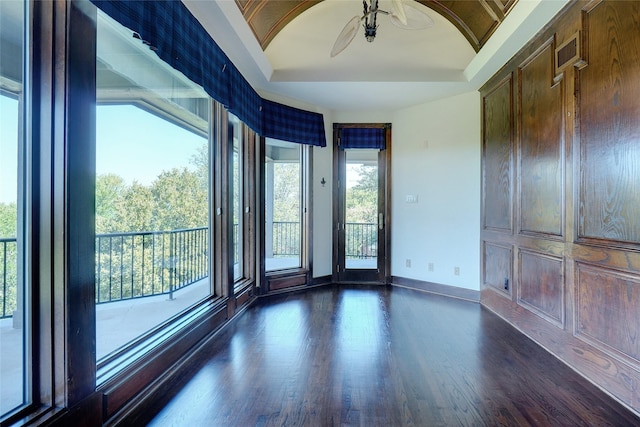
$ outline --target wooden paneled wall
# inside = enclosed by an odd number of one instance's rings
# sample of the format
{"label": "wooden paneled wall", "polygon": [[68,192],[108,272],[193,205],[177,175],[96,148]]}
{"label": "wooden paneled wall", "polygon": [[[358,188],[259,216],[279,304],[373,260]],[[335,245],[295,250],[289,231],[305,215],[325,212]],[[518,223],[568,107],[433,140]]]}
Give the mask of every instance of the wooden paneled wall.
{"label": "wooden paneled wall", "polygon": [[640,413],[640,1],[597,1],[572,3],[481,89],[483,101],[482,291],[480,301],[620,401]]}

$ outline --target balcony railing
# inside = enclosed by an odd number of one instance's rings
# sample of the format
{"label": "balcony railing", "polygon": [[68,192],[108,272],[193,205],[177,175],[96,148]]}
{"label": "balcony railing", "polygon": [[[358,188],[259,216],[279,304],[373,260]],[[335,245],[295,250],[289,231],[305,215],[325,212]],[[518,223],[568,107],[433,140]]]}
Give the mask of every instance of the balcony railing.
{"label": "balcony railing", "polygon": [[[377,255],[377,224],[373,223],[345,223],[345,236],[347,244],[345,250],[347,259],[374,259]],[[285,257],[298,256],[300,249],[300,222],[281,222],[273,221],[273,254],[274,258]]]}
{"label": "balcony railing", "polygon": [[375,259],[377,256],[377,224],[373,223],[346,223],[345,224],[345,259]]}
{"label": "balcony railing", "polygon": [[273,221],[273,258],[279,258],[294,257],[299,256],[301,244],[300,235],[300,222],[277,222]]}
{"label": "balcony railing", "polygon": [[11,317],[17,306],[17,241],[15,237],[13,238],[0,238],[0,292],[0,318]]}
{"label": "balcony railing", "polygon": [[190,229],[176,230],[165,232],[154,232],[101,234],[96,236],[96,304],[164,294],[172,298],[174,292],[208,276],[208,227]]}
{"label": "balcony railing", "polygon": [[[142,232],[103,234],[96,235],[96,304],[166,294],[171,298],[174,292],[207,277],[209,273],[208,228],[175,230],[163,232]],[[17,238],[0,238],[0,318],[11,317],[17,306]],[[346,223],[345,227],[346,237],[346,259],[371,259],[376,257],[377,237],[377,225],[372,223]],[[300,248],[300,224],[296,222],[273,222],[273,258],[298,256]],[[237,231],[234,225],[234,241],[237,241]]]}

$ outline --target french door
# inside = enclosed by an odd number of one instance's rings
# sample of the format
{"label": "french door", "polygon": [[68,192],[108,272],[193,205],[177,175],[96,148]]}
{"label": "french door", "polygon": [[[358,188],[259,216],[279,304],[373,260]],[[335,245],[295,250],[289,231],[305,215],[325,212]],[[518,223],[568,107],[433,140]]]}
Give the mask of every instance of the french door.
{"label": "french door", "polygon": [[[387,185],[390,159],[390,125],[367,124],[357,125],[335,124],[334,129],[334,193],[333,246],[334,250],[333,281],[339,283],[386,283],[389,272],[389,226],[388,203],[389,193]],[[343,131],[346,127],[351,130],[377,128],[384,139],[384,148],[373,148],[368,144],[364,143],[356,149],[352,145],[344,146]]]}

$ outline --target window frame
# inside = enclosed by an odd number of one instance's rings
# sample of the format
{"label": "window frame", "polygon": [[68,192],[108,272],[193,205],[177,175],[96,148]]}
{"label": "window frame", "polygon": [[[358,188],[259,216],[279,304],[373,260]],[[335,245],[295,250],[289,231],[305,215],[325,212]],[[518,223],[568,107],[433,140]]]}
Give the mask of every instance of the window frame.
{"label": "window frame", "polygon": [[258,135],[239,119],[237,132],[239,136],[239,145],[241,154],[239,158],[239,181],[242,186],[240,193],[241,203],[239,215],[241,216],[241,240],[238,244],[240,249],[240,255],[242,268],[240,276],[236,278],[234,272],[234,244],[233,229],[234,225],[233,168],[234,143],[231,128],[230,113],[225,109],[221,107],[220,115],[221,119],[221,126],[220,143],[217,149],[219,161],[216,168],[217,184],[216,188],[220,197],[217,201],[220,208],[216,210],[216,216],[220,217],[220,227],[221,235],[227,238],[217,244],[221,251],[219,258],[219,269],[226,272],[221,279],[227,295],[234,298],[238,307],[245,302],[255,293],[256,279],[256,217],[255,213],[256,193],[256,150]]}
{"label": "window frame", "polygon": [[293,288],[313,285],[312,274],[312,247],[313,211],[311,178],[313,174],[313,146],[301,144],[300,167],[300,188],[301,223],[300,227],[301,241],[300,267],[266,271],[265,223],[266,215],[265,211],[266,205],[266,196],[264,190],[266,183],[266,138],[262,137],[260,141],[260,152],[258,157],[259,177],[259,189],[260,217],[258,221],[260,228],[260,286],[262,294],[285,292],[289,291]]}
{"label": "window frame", "polygon": [[163,325],[164,339],[149,353],[143,355],[98,385],[95,346],[95,304],[86,301],[95,301],[95,166],[96,44],[97,8],[87,0],[70,0],[59,2],[41,2],[26,0],[28,4],[28,68],[25,72],[25,138],[32,142],[27,157],[28,200],[26,204],[29,234],[26,243],[26,269],[31,291],[28,303],[32,305],[30,347],[34,350],[30,359],[32,403],[2,418],[2,423],[56,423],[72,425],[100,425],[142,415],[148,398],[162,395],[160,384],[169,384],[180,379],[180,371],[174,368],[195,356],[193,351],[255,297],[256,140],[260,138],[247,128],[242,132],[247,146],[244,204],[249,208],[245,238],[248,242],[243,255],[251,273],[241,288],[228,281],[229,269],[219,269],[214,259],[229,260],[228,215],[223,218],[222,209],[228,201],[228,177],[221,171],[228,170],[228,162],[220,153],[227,149],[226,110],[215,101],[211,101],[210,142],[210,218],[210,248],[221,251],[210,257],[212,292],[210,297]]}

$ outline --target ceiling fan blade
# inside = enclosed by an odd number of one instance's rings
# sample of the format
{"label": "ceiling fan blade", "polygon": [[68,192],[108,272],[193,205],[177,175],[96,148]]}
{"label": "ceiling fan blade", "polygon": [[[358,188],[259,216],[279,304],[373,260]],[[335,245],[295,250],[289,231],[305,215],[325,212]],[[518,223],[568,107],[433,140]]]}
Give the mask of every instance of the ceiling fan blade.
{"label": "ceiling fan blade", "polygon": [[392,23],[399,28],[416,30],[429,28],[434,25],[434,22],[429,15],[410,4],[404,4],[404,10],[406,14],[406,23],[403,24],[399,17],[392,13],[389,17]]}
{"label": "ceiling fan blade", "polygon": [[341,32],[337,38],[333,46],[330,56],[334,57],[344,50],[351,42],[354,38],[360,25],[361,18],[355,15],[346,25]]}
{"label": "ceiling fan blade", "polygon": [[407,25],[407,14],[406,16],[404,5],[402,0],[392,0],[392,6],[393,12],[392,17],[394,17],[399,20],[398,21],[404,25]]}

